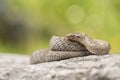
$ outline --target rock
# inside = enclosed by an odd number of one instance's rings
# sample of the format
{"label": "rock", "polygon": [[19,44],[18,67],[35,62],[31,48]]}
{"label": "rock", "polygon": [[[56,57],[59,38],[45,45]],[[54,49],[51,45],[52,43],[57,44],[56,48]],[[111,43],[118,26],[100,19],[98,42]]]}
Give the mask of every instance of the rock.
{"label": "rock", "polygon": [[29,62],[29,56],[18,55],[12,54],[0,54],[0,80],[120,80],[120,56],[119,54],[105,55],[97,56],[99,55],[93,55],[82,57],[71,58],[69,59],[58,61],[42,63],[34,65],[30,65]]}

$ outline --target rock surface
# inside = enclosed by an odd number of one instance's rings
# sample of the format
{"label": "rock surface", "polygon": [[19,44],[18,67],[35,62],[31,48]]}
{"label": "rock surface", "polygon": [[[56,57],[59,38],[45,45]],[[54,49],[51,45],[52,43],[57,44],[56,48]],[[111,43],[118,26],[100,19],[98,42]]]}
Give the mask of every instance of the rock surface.
{"label": "rock surface", "polygon": [[25,56],[12,54],[0,54],[0,80],[120,80],[120,55],[115,54],[111,55],[107,55],[99,56],[93,55],[82,57],[78,57],[64,60],[51,62],[43,63],[34,65],[30,65],[29,62],[29,56]]}

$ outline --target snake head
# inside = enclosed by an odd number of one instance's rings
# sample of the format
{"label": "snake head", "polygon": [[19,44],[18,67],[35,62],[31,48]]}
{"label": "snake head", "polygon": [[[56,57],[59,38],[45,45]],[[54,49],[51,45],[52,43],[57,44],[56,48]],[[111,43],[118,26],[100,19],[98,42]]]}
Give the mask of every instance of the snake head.
{"label": "snake head", "polygon": [[69,33],[71,34],[67,34],[66,36],[68,40],[80,42],[84,40],[86,35],[85,33]]}

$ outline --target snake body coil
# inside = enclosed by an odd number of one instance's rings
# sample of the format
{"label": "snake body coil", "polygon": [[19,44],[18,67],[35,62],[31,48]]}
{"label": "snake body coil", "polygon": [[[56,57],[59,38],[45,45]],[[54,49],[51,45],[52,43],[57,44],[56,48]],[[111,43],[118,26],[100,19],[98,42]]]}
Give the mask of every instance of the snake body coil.
{"label": "snake body coil", "polygon": [[104,41],[100,40],[93,39],[87,35],[83,33],[71,33],[73,34],[69,34],[65,37],[61,37],[53,36],[50,40],[50,48],[46,49],[44,49],[38,50],[33,53],[30,58],[30,62],[31,64],[35,64],[39,63],[48,62],[62,60],[75,57],[80,57],[92,54],[108,54],[110,50],[110,44]]}
{"label": "snake body coil", "polygon": [[71,41],[66,38],[62,37],[53,36],[50,40],[50,44],[49,45],[51,50],[54,51],[80,51],[87,50],[86,47],[81,44],[80,43]]}
{"label": "snake body coil", "polygon": [[38,50],[34,52],[30,58],[30,63],[33,64],[41,63],[46,62],[57,61],[66,59],[76,57],[80,57],[89,55],[91,53],[88,51],[81,51],[77,52],[65,51],[52,51],[49,49],[40,49],[42,50]]}
{"label": "snake body coil", "polygon": [[102,40],[92,39],[91,37],[84,33],[73,33],[69,34],[66,36],[69,40],[76,41],[80,43],[86,47],[88,51],[89,51],[93,54],[108,54],[111,48],[110,44],[107,42]]}

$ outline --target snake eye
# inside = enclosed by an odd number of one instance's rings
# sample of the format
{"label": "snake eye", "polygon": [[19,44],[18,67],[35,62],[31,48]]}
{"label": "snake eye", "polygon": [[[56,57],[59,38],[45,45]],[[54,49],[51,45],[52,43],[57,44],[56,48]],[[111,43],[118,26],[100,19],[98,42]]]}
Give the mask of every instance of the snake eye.
{"label": "snake eye", "polygon": [[76,36],[78,38],[82,38],[80,36]]}

